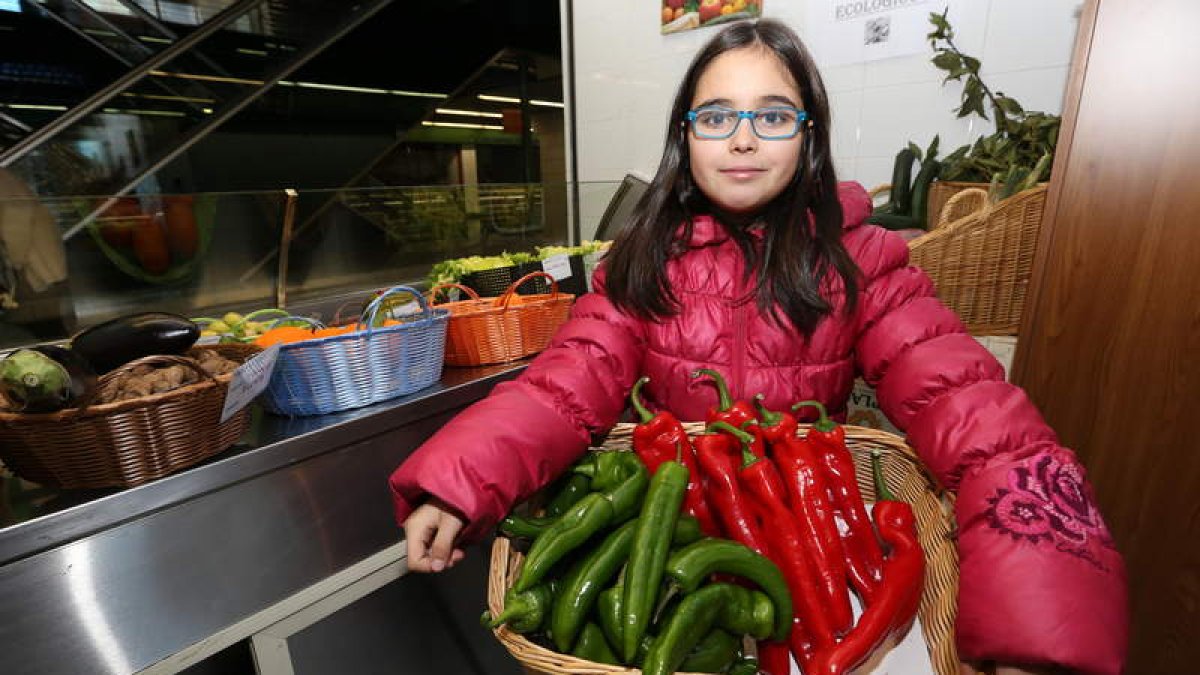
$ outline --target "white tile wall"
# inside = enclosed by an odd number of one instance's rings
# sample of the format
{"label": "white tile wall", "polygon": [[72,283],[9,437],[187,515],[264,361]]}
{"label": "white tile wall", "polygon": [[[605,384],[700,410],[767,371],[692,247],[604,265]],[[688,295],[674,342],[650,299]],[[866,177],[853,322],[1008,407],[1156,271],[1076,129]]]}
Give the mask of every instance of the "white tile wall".
{"label": "white tile wall", "polygon": [[[574,15],[575,79],[579,181],[618,181],[631,170],[652,177],[659,161],[671,100],[693,54],[718,30],[712,28],[665,36],[659,34],[659,3],[648,0],[612,0],[602,3],[579,0],[562,0],[571,3]],[[993,130],[992,123],[975,118],[959,121],[953,113],[961,94],[961,83],[941,84],[942,73],[929,63],[932,52],[917,55],[822,70],[834,114],[833,153],[840,178],[858,180],[868,187],[890,181],[893,156],[910,140],[925,148],[935,133],[940,135],[943,153]],[[958,46],[983,61],[985,82],[1019,100],[1028,109],[1059,113],[1082,0],[944,0],[931,8],[949,7]],[[803,38],[807,0],[764,0],[765,15],[795,26]]]}

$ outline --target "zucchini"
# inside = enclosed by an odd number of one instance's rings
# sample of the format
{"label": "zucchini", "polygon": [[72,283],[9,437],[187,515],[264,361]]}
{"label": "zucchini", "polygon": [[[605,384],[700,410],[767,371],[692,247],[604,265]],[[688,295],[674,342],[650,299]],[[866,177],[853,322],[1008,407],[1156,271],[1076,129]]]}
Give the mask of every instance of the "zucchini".
{"label": "zucchini", "polygon": [[899,215],[909,215],[911,207],[911,173],[915,155],[910,149],[904,148],[896,155],[893,171],[892,183],[890,191],[890,201],[893,205],[892,213]]}
{"label": "zucchini", "polygon": [[922,164],[921,168],[913,185],[911,214],[918,223],[917,227],[928,230],[928,197],[931,184],[940,172],[942,164],[935,159],[927,158]]}
{"label": "zucchini", "polygon": [[889,230],[918,229],[923,229],[924,223],[919,223],[914,217],[906,215],[880,214],[873,214],[866,219],[867,223],[875,224]]}
{"label": "zucchini", "polygon": [[126,363],[145,356],[163,354],[182,354],[192,347],[199,337],[200,329],[198,325],[184,317],[159,311],[125,316],[96,325],[76,335],[71,341],[71,350],[83,357],[98,374],[104,374]]}
{"label": "zucchini", "polygon": [[17,350],[8,355],[0,364],[0,391],[19,411],[33,413],[57,411],[72,406],[89,394],[96,385],[97,378],[90,366],[83,358],[67,349],[51,345],[42,345]]}

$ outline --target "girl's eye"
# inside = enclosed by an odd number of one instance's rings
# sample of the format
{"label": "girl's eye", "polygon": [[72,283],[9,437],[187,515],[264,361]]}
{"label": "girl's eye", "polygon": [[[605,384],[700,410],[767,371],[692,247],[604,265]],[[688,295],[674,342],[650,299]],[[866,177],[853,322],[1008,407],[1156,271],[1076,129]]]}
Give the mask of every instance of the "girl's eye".
{"label": "girl's eye", "polygon": [[726,125],[729,119],[729,113],[722,111],[705,111],[700,113],[699,120],[703,125],[711,127],[720,127]]}
{"label": "girl's eye", "polygon": [[795,114],[787,110],[771,110],[760,113],[758,120],[771,127],[778,127],[793,124],[795,120]]}

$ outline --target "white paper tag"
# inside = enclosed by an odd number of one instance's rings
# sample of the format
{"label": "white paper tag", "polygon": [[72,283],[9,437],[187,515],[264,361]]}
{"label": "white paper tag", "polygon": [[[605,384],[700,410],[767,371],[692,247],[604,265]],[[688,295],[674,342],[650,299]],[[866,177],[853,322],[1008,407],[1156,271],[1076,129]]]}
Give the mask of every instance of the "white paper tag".
{"label": "white paper tag", "polygon": [[548,257],[542,263],[543,270],[554,278],[555,281],[560,281],[572,277],[572,273],[568,254],[561,254]]}
{"label": "white paper tag", "polygon": [[228,387],[219,423],[223,423],[251,402],[268,385],[276,363],[280,348],[280,344],[274,344],[236,368]]}

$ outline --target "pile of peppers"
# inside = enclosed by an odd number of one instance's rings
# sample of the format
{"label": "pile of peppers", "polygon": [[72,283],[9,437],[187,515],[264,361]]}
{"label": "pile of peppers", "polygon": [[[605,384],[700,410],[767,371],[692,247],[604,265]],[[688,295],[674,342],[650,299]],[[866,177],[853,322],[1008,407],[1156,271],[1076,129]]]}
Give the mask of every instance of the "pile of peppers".
{"label": "pile of peppers", "polygon": [[[558,651],[601,663],[629,665],[657,675],[680,672],[788,674],[794,659],[804,674],[839,675],[862,665],[880,645],[908,630],[920,604],[925,564],[910,506],[892,496],[883,480],[878,453],[873,458],[877,500],[868,516],[842,428],[831,419],[820,401],[800,401],[788,412],[767,410],[761,398],[734,401],[720,372],[703,368],[692,375],[711,379],[717,389],[717,405],[708,410],[703,433],[690,436],[670,411],[651,412],[640,396],[649,378],[639,379],[630,398],[640,421],[632,433],[632,453],[602,452],[585,455],[560,482],[539,518],[511,515],[499,525],[501,534],[528,544],[528,554],[499,615],[482,617],[492,629],[502,624]],[[817,420],[802,432],[797,415],[815,410]],[[756,656],[741,653],[744,636],[757,640]],[[855,624],[849,595],[856,595],[863,610]]]}

